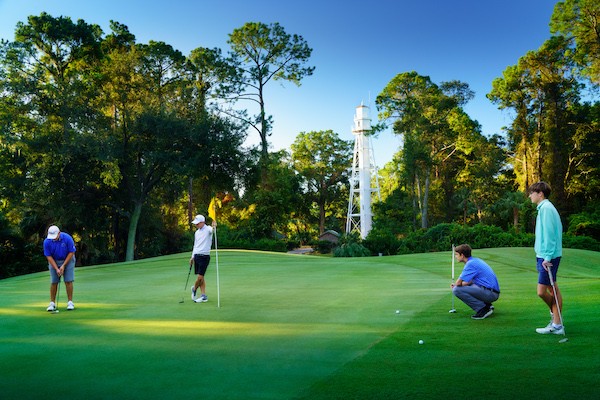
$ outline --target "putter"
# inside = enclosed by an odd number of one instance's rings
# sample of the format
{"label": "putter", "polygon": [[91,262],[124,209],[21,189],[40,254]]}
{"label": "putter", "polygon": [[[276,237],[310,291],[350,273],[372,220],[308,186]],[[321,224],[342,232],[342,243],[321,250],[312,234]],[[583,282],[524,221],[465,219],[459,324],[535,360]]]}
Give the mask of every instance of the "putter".
{"label": "putter", "polygon": [[59,275],[59,281],[57,285],[57,290],[55,302],[55,307],[54,311],[51,312],[54,314],[59,313],[58,307],[58,303],[60,290],[60,284],[61,280]]}
{"label": "putter", "polygon": [[568,339],[566,336],[566,332],[564,328],[564,325],[562,315],[558,301],[557,294],[554,281],[551,270],[549,267],[547,271],[548,272],[551,285],[553,289],[554,297],[557,307],[557,309],[559,316],[561,324],[563,327],[563,336],[564,336],[560,341],[559,339],[559,343],[564,343],[568,341]]}
{"label": "putter", "polygon": [[[452,283],[456,282],[455,281],[455,253],[454,249],[455,249],[454,245],[452,245],[452,268],[451,272],[452,278]],[[449,313],[456,313],[456,311],[454,303],[454,295],[452,291],[452,307],[449,311]]]}
{"label": "putter", "polygon": [[[192,264],[190,264],[189,270],[185,285],[184,290],[185,292],[187,289],[187,288],[189,281],[190,273],[191,275]],[[180,302],[178,303],[184,303],[184,297],[182,297]]]}

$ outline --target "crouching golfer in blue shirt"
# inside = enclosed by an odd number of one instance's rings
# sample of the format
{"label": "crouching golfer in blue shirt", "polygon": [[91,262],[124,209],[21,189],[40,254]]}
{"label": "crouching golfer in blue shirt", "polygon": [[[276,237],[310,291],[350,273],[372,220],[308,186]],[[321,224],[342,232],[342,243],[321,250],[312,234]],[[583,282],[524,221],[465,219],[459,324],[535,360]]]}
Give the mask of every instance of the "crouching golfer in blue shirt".
{"label": "crouching golfer in blue shirt", "polygon": [[75,255],[76,250],[73,238],[69,234],[60,231],[58,227],[54,225],[48,228],[47,238],[45,239],[43,244],[44,254],[48,261],[48,265],[51,277],[50,296],[50,303],[46,311],[56,311],[56,299],[58,284],[63,275],[68,299],[67,310],[72,310],[75,308],[72,300],[73,294],[74,271],[76,262]]}
{"label": "crouching golfer in blue shirt", "polygon": [[472,319],[484,319],[492,314],[494,308],[492,303],[499,299],[500,289],[496,275],[490,266],[482,260],[471,256],[472,249],[468,244],[463,244],[455,247],[455,257],[458,262],[466,263],[461,274],[452,286],[454,295],[474,310],[476,314],[472,315]]}

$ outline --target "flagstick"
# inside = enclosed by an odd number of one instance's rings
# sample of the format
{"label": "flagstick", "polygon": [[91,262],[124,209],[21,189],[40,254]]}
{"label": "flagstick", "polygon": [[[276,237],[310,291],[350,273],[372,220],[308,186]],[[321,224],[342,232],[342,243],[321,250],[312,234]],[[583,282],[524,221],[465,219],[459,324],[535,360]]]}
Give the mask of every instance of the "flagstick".
{"label": "flagstick", "polygon": [[[452,272],[451,270],[452,278],[452,284],[454,284],[455,280],[455,247],[453,243],[452,246]],[[456,313],[454,298],[455,297],[453,291],[452,292],[452,307],[449,313]]]}
{"label": "flagstick", "polygon": [[214,237],[215,243],[216,266],[217,284],[217,290],[218,306],[220,309],[220,283],[219,268],[218,251],[217,232],[216,219],[217,221],[216,214],[216,207],[217,203],[216,201],[216,197],[213,196],[209,205],[208,210],[209,217],[213,220]]}
{"label": "flagstick", "polygon": [[220,290],[219,269],[218,251],[217,236],[217,230],[216,225],[214,229],[215,244],[216,264],[217,287],[217,289],[218,307],[220,308]]}

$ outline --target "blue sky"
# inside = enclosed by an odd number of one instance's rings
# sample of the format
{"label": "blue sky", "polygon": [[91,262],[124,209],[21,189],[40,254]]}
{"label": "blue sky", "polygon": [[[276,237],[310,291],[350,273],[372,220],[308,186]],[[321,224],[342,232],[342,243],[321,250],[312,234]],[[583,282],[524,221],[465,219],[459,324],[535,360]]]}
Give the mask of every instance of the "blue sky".
{"label": "blue sky", "polygon": [[[288,33],[302,35],[313,50],[310,64],[316,67],[314,74],[303,81],[301,86],[271,82],[266,91],[267,112],[274,117],[275,122],[270,140],[274,149],[288,148],[299,133],[331,129],[347,140],[354,140],[351,132],[355,107],[363,103],[370,106],[374,123],[377,115],[374,99],[395,75],[412,70],[429,77],[436,83],[458,79],[469,84],[477,95],[465,108],[470,117],[480,122],[484,135],[502,133],[501,127],[509,124],[512,116],[506,111],[500,111],[484,97],[491,89],[492,81],[528,51],[537,50],[550,35],[548,25],[556,0],[510,0],[496,1],[474,0],[374,0],[368,1],[346,0],[311,0],[291,2],[279,0],[187,0],[183,1],[129,0],[0,0],[0,39],[13,40],[16,23],[45,11],[56,17],[65,16],[100,25],[108,34],[110,19],[126,24],[141,44],[150,40],[164,41],[185,54],[198,47],[218,47],[227,52],[228,35],[246,22],[280,23]],[[402,142],[389,129],[372,141],[376,162],[380,168],[390,160]],[[250,143],[258,143],[258,134],[250,132]]]}

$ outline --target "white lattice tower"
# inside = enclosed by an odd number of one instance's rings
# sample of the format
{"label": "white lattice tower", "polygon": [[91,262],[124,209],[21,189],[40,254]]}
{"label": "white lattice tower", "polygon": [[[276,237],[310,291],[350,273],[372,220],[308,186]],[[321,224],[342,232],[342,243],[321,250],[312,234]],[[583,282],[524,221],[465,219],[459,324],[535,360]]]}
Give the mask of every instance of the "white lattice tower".
{"label": "white lattice tower", "polygon": [[369,108],[362,104],[356,108],[356,113],[354,117],[354,126],[352,131],[355,136],[354,152],[350,182],[350,191],[346,224],[346,233],[358,232],[361,238],[365,239],[372,227],[372,211],[371,206],[373,193],[377,193],[378,197],[380,196],[377,168],[375,163],[373,150],[371,144],[371,136],[369,136],[371,129],[371,120],[369,117]]}

